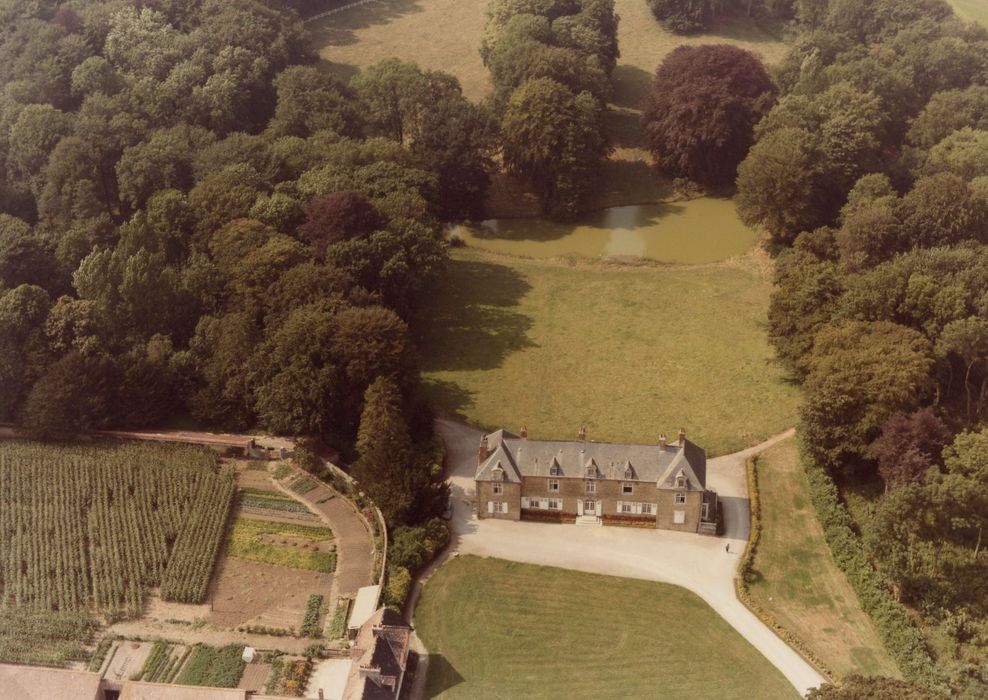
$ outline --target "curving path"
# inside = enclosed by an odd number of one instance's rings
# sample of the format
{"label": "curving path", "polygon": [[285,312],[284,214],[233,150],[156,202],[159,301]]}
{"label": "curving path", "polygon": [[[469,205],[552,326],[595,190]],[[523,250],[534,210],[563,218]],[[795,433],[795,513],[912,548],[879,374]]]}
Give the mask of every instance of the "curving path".
{"label": "curving path", "polygon": [[714,538],[694,534],[610,527],[588,528],[539,523],[476,519],[473,514],[476,449],[481,432],[451,420],[439,420],[436,427],[447,448],[446,464],[452,488],[454,506],[452,542],[448,552],[472,554],[528,563],[548,565],[588,572],[659,581],[683,586],[701,597],[758,650],[803,694],[826,681],[819,673],[735,598],[734,576],[750,530],[745,464],[745,458],[795,434],[792,429],[745,451],[708,460],[708,485],[717,491],[723,502],[726,536]]}

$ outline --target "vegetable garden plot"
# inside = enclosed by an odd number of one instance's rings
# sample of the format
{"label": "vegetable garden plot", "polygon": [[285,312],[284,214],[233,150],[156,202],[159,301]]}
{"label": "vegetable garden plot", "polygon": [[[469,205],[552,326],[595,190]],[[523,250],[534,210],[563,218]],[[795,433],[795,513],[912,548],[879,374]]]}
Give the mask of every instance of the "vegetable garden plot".
{"label": "vegetable garden plot", "polygon": [[148,588],[160,586],[162,599],[181,602],[200,602],[205,595],[231,502],[234,484],[231,470],[220,468],[217,455],[198,448],[135,444],[107,446],[54,446],[26,443],[4,443],[0,445],[0,601],[1,605],[44,611],[78,611],[95,607],[131,616],[141,615],[144,596]]}

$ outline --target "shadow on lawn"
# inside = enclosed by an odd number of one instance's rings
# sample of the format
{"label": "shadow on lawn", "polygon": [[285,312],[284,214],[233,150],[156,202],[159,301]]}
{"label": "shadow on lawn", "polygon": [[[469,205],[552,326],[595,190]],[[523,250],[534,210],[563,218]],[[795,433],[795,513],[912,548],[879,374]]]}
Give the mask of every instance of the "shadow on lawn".
{"label": "shadow on lawn", "polygon": [[307,25],[311,45],[315,47],[354,45],[358,40],[355,31],[377,25],[389,23],[405,15],[424,11],[417,0],[378,0],[343,12],[315,20]]}
{"label": "shadow on lawn", "polygon": [[[433,302],[425,308],[418,324],[420,330],[419,345],[421,349],[424,372],[487,370],[500,367],[509,354],[535,345],[527,335],[533,324],[532,319],[517,310],[520,300],[531,290],[531,286],[520,273],[505,265],[469,260],[451,260],[446,278],[432,294]],[[460,397],[452,396],[461,404],[470,398],[462,391]]]}
{"label": "shadow on lawn", "polygon": [[428,654],[428,681],[425,697],[430,698],[437,696],[461,683],[465,680],[453,666],[446,657],[441,654]]}

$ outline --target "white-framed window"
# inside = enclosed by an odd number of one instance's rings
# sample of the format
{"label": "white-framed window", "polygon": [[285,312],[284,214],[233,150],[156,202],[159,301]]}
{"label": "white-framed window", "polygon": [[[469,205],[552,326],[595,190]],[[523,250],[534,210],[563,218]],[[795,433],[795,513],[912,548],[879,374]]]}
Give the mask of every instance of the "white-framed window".
{"label": "white-framed window", "polygon": [[547,484],[548,488],[548,491],[553,492],[558,492],[560,488],[559,481],[558,479],[549,479]]}
{"label": "white-framed window", "polygon": [[656,511],[655,504],[649,503],[641,503],[641,513],[645,515],[654,515]]}
{"label": "white-framed window", "polygon": [[685,476],[679,475],[681,476],[677,476],[676,480],[676,484],[677,488],[684,488],[685,486]]}
{"label": "white-framed window", "polygon": [[488,513],[508,513],[508,502],[488,501]]}
{"label": "white-framed window", "polygon": [[534,509],[542,509],[546,506],[543,505],[544,502],[543,499],[531,497],[523,499],[523,506]]}
{"label": "white-framed window", "polygon": [[557,499],[549,499],[547,506],[549,510],[562,510],[562,501]]}
{"label": "white-framed window", "polygon": [[585,485],[586,493],[596,493],[596,482],[592,480],[586,480]]}
{"label": "white-framed window", "polygon": [[709,505],[711,504],[704,502],[702,506],[701,512],[703,520],[709,520]]}
{"label": "white-framed window", "polygon": [[686,503],[686,494],[682,492],[677,492],[675,495],[675,504],[681,505]]}
{"label": "white-framed window", "polygon": [[561,468],[558,462],[553,461],[550,467],[550,475],[557,476],[562,474]]}
{"label": "white-framed window", "polygon": [[634,489],[633,483],[625,482],[622,485],[622,494],[632,494]]}
{"label": "white-framed window", "polygon": [[503,483],[494,482],[493,485],[493,495],[501,495],[503,492]]}
{"label": "white-framed window", "polygon": [[619,511],[624,514],[630,514],[634,512],[633,504],[630,502],[619,502]]}
{"label": "white-framed window", "polygon": [[684,524],[685,520],[686,512],[682,510],[677,510],[673,512],[673,524]]}

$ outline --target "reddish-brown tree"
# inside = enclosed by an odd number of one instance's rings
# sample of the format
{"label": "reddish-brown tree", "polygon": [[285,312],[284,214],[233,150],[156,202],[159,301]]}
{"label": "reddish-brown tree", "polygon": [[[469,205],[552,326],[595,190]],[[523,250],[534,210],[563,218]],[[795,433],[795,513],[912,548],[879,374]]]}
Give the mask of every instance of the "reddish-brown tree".
{"label": "reddish-brown tree", "polygon": [[318,258],[324,257],[327,247],[338,242],[366,236],[385,225],[385,219],[363,193],[356,191],[341,191],[315,197],[305,206],[306,220],[298,229],[299,237],[310,245]]}
{"label": "reddish-brown tree", "polygon": [[869,456],[878,461],[878,468],[888,490],[894,488],[919,481],[928,469],[940,462],[943,448],[952,441],[952,434],[930,407],[912,413],[896,412],[883,422],[880,436],[872,442],[869,448]]}
{"label": "reddish-brown tree", "polygon": [[643,121],[650,150],[659,168],[672,174],[710,185],[721,185],[733,182],[738,166],[752,145],[754,125],[771,105],[775,87],[761,62],[753,53],[728,45],[680,46],[669,54],[658,69],[650,92],[645,99]]}

